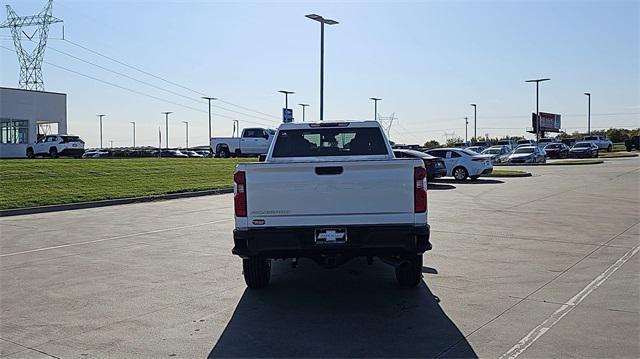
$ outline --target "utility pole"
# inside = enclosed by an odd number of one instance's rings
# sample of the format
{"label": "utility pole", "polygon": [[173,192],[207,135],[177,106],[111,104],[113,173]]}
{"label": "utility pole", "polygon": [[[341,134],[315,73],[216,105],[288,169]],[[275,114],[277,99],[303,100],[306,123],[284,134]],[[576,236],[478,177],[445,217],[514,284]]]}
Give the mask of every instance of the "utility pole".
{"label": "utility pole", "polygon": [[326,19],[319,15],[315,14],[310,14],[305,16],[308,18],[320,22],[321,26],[321,40],[320,47],[321,45],[320,54],[320,122],[322,122],[324,118],[323,117],[324,79],[324,24],[333,25],[338,24],[338,22],[330,19]]}
{"label": "utility pole", "polygon": [[133,148],[137,147],[136,146],[136,124],[133,120],[132,122],[130,122],[133,126]]}
{"label": "utility pole", "polygon": [[185,125],[186,132],[185,137],[186,148],[188,151],[189,147],[189,122],[187,121],[182,121]]}
{"label": "utility pole", "polygon": [[525,82],[529,83],[534,82],[536,83],[536,142],[539,141],[540,135],[540,125],[539,104],[539,83],[542,82],[550,80],[550,78],[545,78],[541,79],[537,79],[527,80]]}
{"label": "utility pole", "polygon": [[99,129],[100,145],[101,150],[103,147],[103,123],[102,119],[107,115],[101,114],[96,115],[99,117]]}
{"label": "utility pole", "polygon": [[235,119],[233,121],[233,129],[232,138],[235,138],[236,134],[239,138],[240,137],[239,128],[239,121]]}
{"label": "utility pole", "polygon": [[212,97],[201,97],[204,99],[208,100],[208,114],[209,124],[208,128],[209,128],[208,136],[208,140],[209,146],[210,146],[212,135],[212,130],[211,111],[211,101],[214,100],[218,100],[218,98]]}
{"label": "utility pole", "polygon": [[468,139],[467,141],[468,137],[468,117],[463,118],[465,119],[465,145],[469,144],[468,143]]}
{"label": "utility pole", "polygon": [[588,133],[589,137],[591,135],[590,118],[590,101],[591,93],[589,93],[585,92],[584,95],[588,96]]}
{"label": "utility pole", "polygon": [[169,147],[169,129],[168,125],[169,119],[169,114],[173,113],[171,112],[163,112],[161,113],[165,115],[165,129],[166,127],[165,135],[165,139],[166,147],[164,148],[168,149]]}
{"label": "utility pole", "polygon": [[304,123],[305,121],[305,108],[311,105],[307,104],[300,103],[302,104],[298,104],[302,107],[303,121]]}
{"label": "utility pole", "polygon": [[383,99],[379,98],[372,97],[369,99],[374,101],[374,121],[377,121],[377,102]]}
{"label": "utility pole", "polygon": [[474,141],[477,142],[477,104],[474,103],[470,104],[470,105],[474,107]]}

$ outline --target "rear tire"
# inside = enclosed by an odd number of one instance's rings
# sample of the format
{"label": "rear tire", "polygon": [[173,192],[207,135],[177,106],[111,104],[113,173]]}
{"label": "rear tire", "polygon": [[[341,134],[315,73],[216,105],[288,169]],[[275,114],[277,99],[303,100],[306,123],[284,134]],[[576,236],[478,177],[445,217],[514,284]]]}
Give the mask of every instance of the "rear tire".
{"label": "rear tire", "polygon": [[463,181],[468,177],[468,173],[466,169],[465,168],[460,166],[453,169],[453,176],[456,181]]}
{"label": "rear tire", "polygon": [[400,286],[406,288],[411,288],[416,286],[420,283],[422,276],[422,270],[423,258],[421,254],[417,255],[413,255],[402,258],[407,261],[403,263],[395,269],[396,278]]}
{"label": "rear tire", "polygon": [[35,158],[35,154],[33,149],[32,148],[28,148],[26,152],[26,155],[28,159],[33,159]]}
{"label": "rear tire", "polygon": [[612,145],[609,145],[607,148],[607,152],[611,152],[612,150]]}
{"label": "rear tire", "polygon": [[246,285],[250,288],[257,289],[264,288],[268,286],[270,280],[271,264],[271,260],[257,257],[251,257],[247,259],[243,259],[243,273]]}
{"label": "rear tire", "polygon": [[52,159],[58,158],[59,157],[57,149],[54,147],[49,150],[49,154]]}
{"label": "rear tire", "polygon": [[229,158],[230,156],[230,152],[228,148],[224,147],[220,149],[219,149],[218,153],[218,157],[223,158]]}

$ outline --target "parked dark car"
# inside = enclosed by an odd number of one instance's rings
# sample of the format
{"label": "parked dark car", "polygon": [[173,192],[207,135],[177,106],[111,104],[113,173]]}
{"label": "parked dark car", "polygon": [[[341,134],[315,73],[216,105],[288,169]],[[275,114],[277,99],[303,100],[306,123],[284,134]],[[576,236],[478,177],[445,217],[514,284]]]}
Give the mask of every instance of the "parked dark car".
{"label": "parked dark car", "polygon": [[564,138],[566,139],[562,139],[561,142],[570,148],[577,142],[578,142],[578,140],[574,138]]}
{"label": "parked dark car", "polygon": [[552,143],[545,146],[544,149],[546,156],[550,158],[565,158],[569,157],[569,152],[570,150],[568,146],[562,143]]}
{"label": "parked dark car", "polygon": [[446,172],[447,172],[444,160],[442,158],[433,156],[423,152],[413,150],[401,149],[394,149],[393,152],[396,158],[417,158],[422,159],[425,165],[427,172],[427,179],[432,180],[435,178],[446,176]]}
{"label": "parked dark car", "polygon": [[597,158],[599,154],[599,149],[597,145],[593,143],[589,142],[578,142],[571,148],[569,153],[569,157],[578,158],[593,157]]}
{"label": "parked dark car", "polygon": [[627,140],[625,140],[625,146],[627,151],[631,151],[633,149],[640,150],[640,136],[633,136],[631,139]]}

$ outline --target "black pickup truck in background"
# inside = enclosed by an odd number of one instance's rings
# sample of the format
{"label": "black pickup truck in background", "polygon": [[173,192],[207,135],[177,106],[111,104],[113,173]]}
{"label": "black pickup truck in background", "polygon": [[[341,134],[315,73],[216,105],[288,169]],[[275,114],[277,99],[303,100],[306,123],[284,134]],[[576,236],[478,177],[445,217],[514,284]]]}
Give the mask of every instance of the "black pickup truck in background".
{"label": "black pickup truck in background", "polygon": [[640,136],[633,136],[631,139],[627,140],[625,140],[625,146],[627,151],[631,151],[633,149],[640,150]]}

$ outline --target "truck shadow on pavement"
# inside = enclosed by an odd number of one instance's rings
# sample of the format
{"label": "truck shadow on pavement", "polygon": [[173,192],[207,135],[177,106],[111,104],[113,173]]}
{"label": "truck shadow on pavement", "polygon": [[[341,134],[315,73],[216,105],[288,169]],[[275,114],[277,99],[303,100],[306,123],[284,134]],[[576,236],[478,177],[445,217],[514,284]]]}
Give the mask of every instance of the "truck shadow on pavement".
{"label": "truck shadow on pavement", "polygon": [[457,327],[440,306],[438,297],[434,295],[424,281],[415,289],[403,289],[396,286],[393,268],[377,261],[371,266],[366,265],[364,259],[354,259],[350,263],[333,270],[322,269],[310,261],[301,260],[297,269],[291,269],[288,262],[273,262],[271,286],[264,290],[246,289],[221,336],[209,354],[209,358],[243,357],[437,357],[477,358],[476,353]]}
{"label": "truck shadow on pavement", "polygon": [[427,189],[430,190],[448,190],[455,189],[456,187],[452,185],[448,184],[443,184],[439,183],[429,182],[427,185]]}

